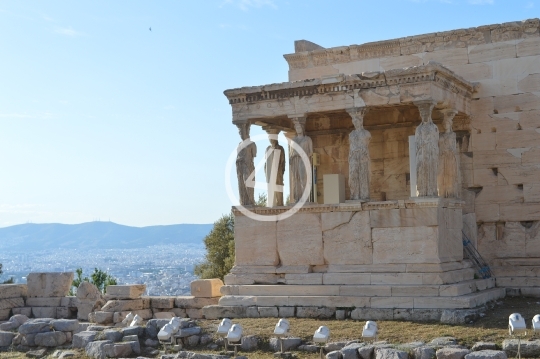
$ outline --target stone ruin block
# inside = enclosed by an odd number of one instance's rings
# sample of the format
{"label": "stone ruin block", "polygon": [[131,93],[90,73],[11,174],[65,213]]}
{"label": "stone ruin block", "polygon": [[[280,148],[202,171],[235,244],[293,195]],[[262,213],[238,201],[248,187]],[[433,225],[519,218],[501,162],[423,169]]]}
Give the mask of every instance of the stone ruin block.
{"label": "stone ruin block", "polygon": [[135,284],[133,285],[113,285],[107,286],[106,291],[106,297],[109,299],[139,299],[143,295],[146,290],[146,284]]}
{"label": "stone ruin block", "polygon": [[[187,318],[186,309],[182,308],[173,308],[169,310],[174,313],[176,317],[183,318]],[[195,317],[194,319],[196,319]]]}
{"label": "stone ruin block", "polygon": [[192,296],[202,298],[221,297],[220,288],[225,284],[219,279],[203,279],[201,280],[196,280],[191,282],[191,292]]}
{"label": "stone ruin block", "polygon": [[174,297],[152,297],[151,296],[150,301],[151,308],[162,309],[170,309],[174,307],[174,303],[175,299]]}
{"label": "stone ruin block", "polygon": [[74,272],[52,272],[48,273],[30,273],[27,278],[28,297],[39,297],[43,298],[52,297],[63,297],[67,296],[72,284],[74,276]]}
{"label": "stone ruin block", "polygon": [[50,297],[46,298],[38,297],[31,297],[26,300],[26,305],[30,307],[57,307],[61,306],[62,297]]}
{"label": "stone ruin block", "polygon": [[51,318],[55,319],[57,314],[57,307],[32,307],[32,316],[35,318]]}
{"label": "stone ruin block", "polygon": [[186,308],[201,309],[206,306],[211,305],[217,305],[220,297],[205,298],[190,296],[181,296],[175,298],[175,306],[178,308]]}
{"label": "stone ruin block", "polygon": [[111,324],[113,323],[114,313],[110,312],[97,311],[89,314],[88,319],[90,322],[104,325],[107,324]]}
{"label": "stone ruin block", "polygon": [[0,321],[4,321],[9,319],[10,317],[10,315],[11,309],[0,309]]}
{"label": "stone ruin block", "polygon": [[27,317],[31,317],[32,309],[33,308],[27,307],[20,307],[18,308],[12,308],[13,315],[18,315],[16,314],[24,315]]}
{"label": "stone ruin block", "polygon": [[200,319],[204,318],[204,314],[202,309],[186,309],[186,314],[188,318],[193,319]]}
{"label": "stone ruin block", "polygon": [[145,307],[143,299],[138,299],[134,300],[109,300],[101,309],[102,311],[107,312],[119,312],[128,311],[141,310]]}
{"label": "stone ruin block", "polygon": [[25,303],[23,298],[21,297],[19,298],[0,299],[0,310],[10,310],[13,308],[20,307],[24,307]]}
{"label": "stone ruin block", "polygon": [[22,297],[26,297],[27,295],[27,285],[21,284],[3,284],[1,285],[0,286],[0,299],[17,298]]}

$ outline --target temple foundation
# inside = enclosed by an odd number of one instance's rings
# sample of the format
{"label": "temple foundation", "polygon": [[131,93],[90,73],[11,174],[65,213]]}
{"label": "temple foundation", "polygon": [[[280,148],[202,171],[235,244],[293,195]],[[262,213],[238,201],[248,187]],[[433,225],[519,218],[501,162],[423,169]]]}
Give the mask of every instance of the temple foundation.
{"label": "temple foundation", "polygon": [[[236,265],[226,277],[219,306],[233,308],[244,316],[260,316],[261,308],[272,307],[289,308],[289,313],[304,316],[308,307],[316,316],[323,314],[313,308],[347,309],[350,317],[359,319],[379,317],[386,319],[440,320],[444,309],[471,309],[481,307],[487,302],[505,296],[505,288],[495,288],[495,278],[475,279],[475,272],[470,261],[463,258],[462,229],[462,202],[457,200],[434,198],[416,198],[407,200],[305,206],[291,218],[276,222],[265,222],[264,231],[259,229],[263,222],[251,220],[236,211],[235,239],[236,243]],[[260,214],[267,212],[276,213],[276,209],[261,208],[256,211]]]}

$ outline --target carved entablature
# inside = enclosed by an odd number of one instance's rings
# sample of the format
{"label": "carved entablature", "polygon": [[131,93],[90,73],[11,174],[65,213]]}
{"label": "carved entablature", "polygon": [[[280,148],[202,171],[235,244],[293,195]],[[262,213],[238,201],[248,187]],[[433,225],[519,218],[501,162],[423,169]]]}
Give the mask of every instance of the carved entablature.
{"label": "carved entablature", "polygon": [[513,22],[482,26],[474,28],[463,29],[413,36],[390,40],[370,43],[299,52],[284,55],[291,69],[300,69],[383,57],[390,57],[455,48],[461,48],[469,46],[506,41],[534,36],[538,36],[540,24],[540,20],[536,18],[518,22]]}
{"label": "carved entablature", "polygon": [[[466,81],[438,63],[431,62],[427,65],[386,71],[347,75],[338,74],[321,78],[294,82],[287,82],[262,86],[238,88],[224,91],[234,111],[252,111],[262,113],[263,110],[272,111],[272,116],[284,116],[293,114],[287,112],[287,107],[310,106],[314,108],[318,106],[321,112],[329,101],[338,106],[337,99],[341,100],[344,106],[353,107],[360,106],[363,101],[362,96],[363,91],[370,90],[377,91],[377,88],[387,87],[392,89],[392,93],[399,94],[399,86],[420,85],[424,96],[430,96],[429,87],[424,89],[425,85],[433,84],[446,91],[463,99],[470,99],[474,90],[474,85]],[[404,102],[411,102],[403,97]],[[367,101],[365,105],[371,105]]]}
{"label": "carved entablature", "polygon": [[392,56],[400,56],[400,46],[399,41],[395,40],[391,40],[389,41],[383,41],[363,44],[361,45],[353,45],[349,46],[351,50],[350,51],[352,61],[381,57]]}

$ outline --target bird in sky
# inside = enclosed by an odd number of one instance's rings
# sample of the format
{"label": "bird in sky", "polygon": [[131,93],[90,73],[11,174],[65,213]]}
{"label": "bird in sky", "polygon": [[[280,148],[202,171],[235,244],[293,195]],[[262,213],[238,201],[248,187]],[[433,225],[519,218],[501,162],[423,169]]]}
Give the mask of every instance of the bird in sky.
{"label": "bird in sky", "polygon": [[150,26],[149,31],[152,31],[151,27]]}

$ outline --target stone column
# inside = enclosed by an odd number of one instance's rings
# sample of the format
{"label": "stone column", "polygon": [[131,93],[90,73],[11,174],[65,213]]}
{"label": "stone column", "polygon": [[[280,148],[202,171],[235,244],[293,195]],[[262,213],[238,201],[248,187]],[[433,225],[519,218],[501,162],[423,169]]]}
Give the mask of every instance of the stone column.
{"label": "stone column", "polygon": [[461,178],[459,162],[459,154],[456,141],[456,135],[452,129],[453,119],[457,112],[455,109],[446,109],[442,111],[444,116],[443,121],[443,126],[445,130],[440,136],[439,141],[439,157],[438,184],[439,196],[445,198],[460,198]]}
{"label": "stone column", "polygon": [[270,146],[266,147],[265,158],[265,167],[266,181],[268,185],[267,207],[283,206],[284,204],[283,198],[284,184],[285,160],[285,152],[283,147],[279,145],[277,136],[278,136],[281,130],[270,127],[265,127],[264,130],[269,134]]}
{"label": "stone column", "polygon": [[363,124],[364,115],[369,111],[365,106],[356,108],[346,109],[347,113],[351,116],[353,124],[355,128],[349,135],[350,150],[349,153],[349,178],[350,200],[355,200],[368,201],[370,198],[370,181],[371,177],[370,162],[369,145],[371,138],[370,132],[364,129]]}
{"label": "stone column", "polygon": [[413,102],[418,107],[422,121],[415,131],[416,155],[417,188],[419,197],[438,197],[437,181],[439,154],[439,148],[438,144],[439,138],[439,132],[437,126],[433,123],[431,115],[436,102],[431,100]]}
{"label": "stone column", "polygon": [[311,165],[311,157],[313,153],[313,147],[311,138],[305,135],[305,128],[306,117],[294,117],[292,120],[297,135],[291,140],[302,149],[309,159],[309,166],[306,165],[298,152],[291,145],[289,152],[290,159],[289,162],[290,168],[289,172],[290,176],[291,193],[290,198],[291,203],[296,203],[300,201],[306,188],[311,188],[311,183],[307,183],[312,170]]}
{"label": "stone column", "polygon": [[[283,133],[286,138],[289,156],[290,159],[291,149],[291,143],[295,136],[296,136],[296,132],[293,130],[288,130]],[[288,172],[289,179],[288,177],[289,185],[289,192],[288,196],[289,200],[288,203],[286,199],[284,199],[284,204],[287,205],[291,203],[292,203],[291,187],[292,183],[292,178],[290,172],[290,162],[289,165],[289,174]]]}
{"label": "stone column", "polygon": [[238,122],[235,123],[238,128],[240,136],[242,140],[237,149],[236,165],[239,193],[240,204],[244,206],[251,206],[255,204],[254,195],[255,171],[254,160],[257,151],[255,143],[251,141],[249,136],[250,130],[250,124],[247,122]]}

